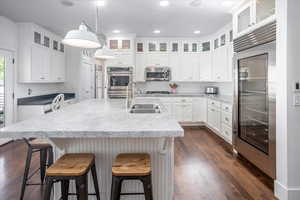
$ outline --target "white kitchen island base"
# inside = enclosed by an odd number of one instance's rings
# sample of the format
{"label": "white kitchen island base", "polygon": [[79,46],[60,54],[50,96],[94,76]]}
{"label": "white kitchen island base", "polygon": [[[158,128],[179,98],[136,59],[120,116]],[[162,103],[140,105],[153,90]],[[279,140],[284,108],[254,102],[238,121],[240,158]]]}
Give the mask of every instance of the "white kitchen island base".
{"label": "white kitchen island base", "polygon": [[[174,180],[174,139],[170,137],[171,138],[131,138],[127,139],[111,138],[93,138],[89,139],[69,138],[51,138],[52,143],[55,145],[54,150],[54,156],[56,160],[64,153],[94,153],[96,156],[96,163],[101,200],[110,200],[111,180],[112,175],[111,170],[113,161],[118,153],[134,153],[136,152],[141,153],[145,152],[151,154],[152,172],[152,176],[153,194],[154,200],[173,200]],[[137,181],[124,181],[122,188],[122,192],[143,192],[143,188],[141,183]],[[122,196],[121,200],[144,200],[143,194],[138,196]],[[57,200],[60,198],[60,184],[56,183],[54,191],[54,199]],[[89,193],[94,193],[94,187],[91,181],[91,175],[89,175]],[[75,184],[71,181],[70,188],[70,192],[75,192]],[[97,199],[93,196],[89,196],[89,199]],[[76,196],[68,198],[76,200]]]}

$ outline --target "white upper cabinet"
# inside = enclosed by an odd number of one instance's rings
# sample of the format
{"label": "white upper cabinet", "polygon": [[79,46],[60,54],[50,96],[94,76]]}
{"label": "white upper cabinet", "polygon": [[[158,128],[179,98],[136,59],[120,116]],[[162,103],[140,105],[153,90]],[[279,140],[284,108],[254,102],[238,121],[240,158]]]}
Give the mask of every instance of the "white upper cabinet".
{"label": "white upper cabinet", "polygon": [[233,11],[233,16],[234,38],[240,37],[240,36],[245,34],[265,24],[274,20],[275,20],[275,0],[245,0],[243,4]]}
{"label": "white upper cabinet", "polygon": [[145,73],[146,61],[147,59],[146,54],[142,53],[138,54],[136,54],[135,72],[134,81],[137,82],[144,82],[145,80]]}
{"label": "white upper cabinet", "polygon": [[31,49],[31,70],[30,68],[31,74],[31,81],[38,82],[43,82],[49,80],[50,80],[50,66],[51,56],[48,49],[45,49],[41,47],[36,46],[32,46]]}
{"label": "white upper cabinet", "polygon": [[19,23],[19,57],[18,80],[19,82],[30,83],[39,83],[43,82],[47,83],[56,82],[65,82],[65,51],[64,46],[61,42],[61,38],[58,36],[32,23]]}
{"label": "white upper cabinet", "polygon": [[209,41],[207,42],[203,42],[202,45],[202,51],[200,55],[200,77],[200,81],[211,81],[212,79],[212,59],[211,42]]}
{"label": "white upper cabinet", "polygon": [[169,65],[169,54],[167,53],[148,53],[147,55],[147,59],[146,66],[151,66],[164,67],[168,67]]}
{"label": "white upper cabinet", "polygon": [[218,48],[213,51],[213,78],[212,76],[213,81],[220,82],[226,81],[227,80],[228,68],[228,59],[227,50],[227,46],[223,46]]}

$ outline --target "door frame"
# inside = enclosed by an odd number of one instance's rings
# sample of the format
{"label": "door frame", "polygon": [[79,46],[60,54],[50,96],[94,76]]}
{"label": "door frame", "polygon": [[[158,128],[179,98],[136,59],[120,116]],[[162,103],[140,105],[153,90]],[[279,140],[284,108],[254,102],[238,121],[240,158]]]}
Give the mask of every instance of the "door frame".
{"label": "door frame", "polygon": [[[14,90],[15,92],[15,64],[14,51],[9,50],[0,48],[0,56],[4,56],[6,61],[5,67],[4,88],[4,115],[5,119],[4,121],[4,125],[8,125],[14,123],[15,121],[15,113],[16,109],[15,95]],[[11,119],[8,122],[7,119]],[[8,102],[12,101],[11,102],[11,103]]]}

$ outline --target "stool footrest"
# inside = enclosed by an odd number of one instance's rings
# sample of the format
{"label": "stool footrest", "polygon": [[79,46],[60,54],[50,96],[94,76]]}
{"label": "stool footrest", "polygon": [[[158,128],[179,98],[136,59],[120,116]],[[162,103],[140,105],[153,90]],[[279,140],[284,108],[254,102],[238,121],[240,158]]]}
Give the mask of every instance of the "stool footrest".
{"label": "stool footrest", "polygon": [[122,193],[119,195],[144,195],[146,193]]}

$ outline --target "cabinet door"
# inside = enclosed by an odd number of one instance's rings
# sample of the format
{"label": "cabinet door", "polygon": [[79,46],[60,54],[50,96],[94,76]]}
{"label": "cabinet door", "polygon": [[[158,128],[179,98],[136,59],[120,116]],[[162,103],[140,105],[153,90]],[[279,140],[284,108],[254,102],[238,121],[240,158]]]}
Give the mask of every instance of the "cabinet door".
{"label": "cabinet door", "polygon": [[146,65],[146,55],[144,54],[136,54],[136,58],[135,71],[135,81],[140,82],[146,81],[145,80],[145,70],[144,72]]}
{"label": "cabinet door", "polygon": [[202,52],[200,56],[200,81],[211,81],[212,79],[212,55],[211,51],[205,51],[207,52]]}
{"label": "cabinet door", "polygon": [[32,46],[31,51],[31,77],[32,81],[49,81],[50,77],[50,60],[51,58],[49,50],[42,47]]}
{"label": "cabinet door", "polygon": [[223,82],[221,81],[226,81],[227,77],[228,67],[227,69],[228,64],[227,47],[228,46],[223,46],[218,48],[213,51],[213,80],[216,81]]}
{"label": "cabinet door", "polygon": [[51,63],[51,80],[55,82],[61,82],[65,81],[65,54],[64,54],[60,52],[52,52]]}
{"label": "cabinet door", "polygon": [[247,4],[238,11],[236,15],[237,25],[237,33],[241,33],[243,31],[247,29],[251,26],[252,22],[252,15],[253,9],[252,11],[253,6],[252,2],[251,2]]}
{"label": "cabinet door", "polygon": [[165,53],[148,53],[147,56],[147,66],[169,66],[169,54]]}
{"label": "cabinet door", "polygon": [[182,120],[183,122],[183,113],[182,104],[180,103],[174,103],[173,108],[173,113],[174,119],[181,122]]}
{"label": "cabinet door", "polygon": [[122,52],[121,54],[120,52],[118,56],[119,64],[126,67],[131,66],[133,66],[133,55],[132,53],[128,53]]}
{"label": "cabinet door", "polygon": [[168,115],[170,119],[174,119],[173,110],[173,103],[169,103],[165,102],[166,103],[163,103],[164,108],[168,114]]}
{"label": "cabinet door", "polygon": [[254,0],[255,19],[255,22],[258,23],[266,19],[271,16],[275,15],[275,0],[262,0],[264,1],[258,0]]}
{"label": "cabinet door", "polygon": [[192,111],[193,115],[193,121],[196,122],[207,122],[207,99],[205,98],[194,98],[193,101],[193,107]]}
{"label": "cabinet door", "polygon": [[215,108],[209,107],[208,106],[207,118],[207,122],[209,126],[210,126],[217,131],[219,131],[220,133],[221,127],[221,116],[220,111]]}
{"label": "cabinet door", "polygon": [[180,69],[181,65],[181,58],[179,54],[177,53],[171,53],[169,56],[169,65],[171,69],[171,80],[174,81],[180,81],[181,79],[181,71],[180,73],[181,67]]}
{"label": "cabinet door", "polygon": [[185,122],[189,122],[193,121],[193,116],[192,111],[193,113],[192,103],[185,103],[181,105],[182,107],[182,121]]}
{"label": "cabinet door", "polygon": [[183,81],[193,81],[194,73],[194,61],[192,57],[193,54],[184,54],[180,57],[182,58],[182,62],[180,68],[180,80]]}

